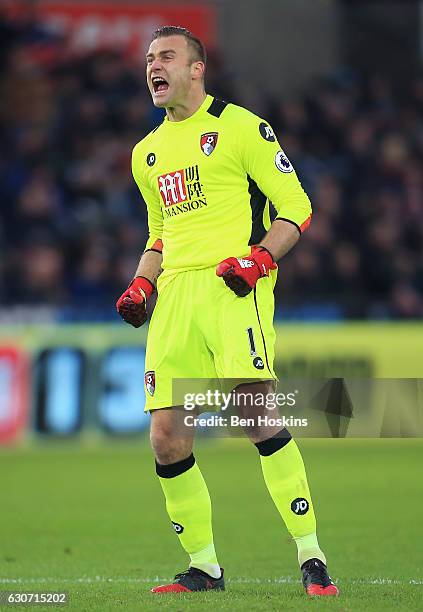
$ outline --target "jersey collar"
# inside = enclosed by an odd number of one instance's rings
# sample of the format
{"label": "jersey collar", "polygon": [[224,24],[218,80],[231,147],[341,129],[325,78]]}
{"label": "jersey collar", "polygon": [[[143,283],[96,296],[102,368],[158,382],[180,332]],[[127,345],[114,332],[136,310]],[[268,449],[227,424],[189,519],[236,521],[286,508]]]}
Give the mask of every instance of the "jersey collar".
{"label": "jersey collar", "polygon": [[181,121],[171,121],[170,122],[166,114],[164,121],[164,124],[172,129],[174,129],[178,127],[182,127],[187,125],[194,121],[199,116],[208,110],[208,109],[212,103],[214,98],[209,94],[207,94],[203,102],[199,108],[192,115],[185,119]]}

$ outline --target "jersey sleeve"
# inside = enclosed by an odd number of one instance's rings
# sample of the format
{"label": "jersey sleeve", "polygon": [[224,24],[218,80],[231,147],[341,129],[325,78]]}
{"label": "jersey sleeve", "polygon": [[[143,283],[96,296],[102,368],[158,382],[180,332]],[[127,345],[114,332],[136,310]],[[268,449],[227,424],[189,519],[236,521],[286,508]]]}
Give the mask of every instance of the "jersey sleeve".
{"label": "jersey sleeve", "polygon": [[283,219],[292,223],[297,227],[301,234],[310,224],[312,211],[310,201],[301,184],[292,165],[279,144],[271,127],[260,118],[248,112],[248,118],[244,118],[243,125],[240,131],[242,163],[246,172],[255,182],[261,191],[273,204],[277,211],[277,218]]}
{"label": "jersey sleeve", "polygon": [[148,217],[149,236],[145,248],[148,249],[152,248],[157,242],[162,240],[163,224],[163,219],[161,207],[161,204],[158,197],[148,184],[147,180],[142,177],[140,169],[142,167],[140,162],[143,158],[141,157],[139,148],[136,146],[133,151],[132,156],[132,174],[137,185],[146,204]]}

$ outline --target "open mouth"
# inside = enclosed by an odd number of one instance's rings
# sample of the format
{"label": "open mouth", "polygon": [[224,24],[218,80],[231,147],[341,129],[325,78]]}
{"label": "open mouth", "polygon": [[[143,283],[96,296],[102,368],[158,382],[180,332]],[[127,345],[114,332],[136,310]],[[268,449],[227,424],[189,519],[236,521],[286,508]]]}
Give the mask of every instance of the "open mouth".
{"label": "open mouth", "polygon": [[169,85],[166,80],[162,77],[153,77],[152,80],[153,87],[154,93],[163,93],[167,91],[169,87]]}

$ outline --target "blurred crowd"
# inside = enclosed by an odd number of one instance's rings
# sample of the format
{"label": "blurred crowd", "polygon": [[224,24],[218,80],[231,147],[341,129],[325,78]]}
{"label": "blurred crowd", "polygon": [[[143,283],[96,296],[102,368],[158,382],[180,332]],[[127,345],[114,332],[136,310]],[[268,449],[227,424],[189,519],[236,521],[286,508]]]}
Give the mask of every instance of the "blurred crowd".
{"label": "blurred crowd", "polygon": [[[132,276],[146,240],[146,210],[129,171],[132,146],[161,121],[159,112],[152,107],[144,81],[143,67],[127,60],[117,53],[105,50],[82,58],[61,57],[56,53],[58,42],[33,28],[16,32],[5,21],[0,25],[1,55],[0,99],[0,248],[0,295],[3,305],[54,306],[90,319],[115,317],[114,303]],[[281,262],[276,298],[284,318],[417,318],[423,316],[423,77],[398,85],[379,74],[365,79],[345,69],[329,78],[316,80],[302,95],[278,100],[235,85],[236,79],[227,74],[216,56],[211,56],[207,91],[245,106],[269,119],[311,198],[315,215],[299,246]]]}

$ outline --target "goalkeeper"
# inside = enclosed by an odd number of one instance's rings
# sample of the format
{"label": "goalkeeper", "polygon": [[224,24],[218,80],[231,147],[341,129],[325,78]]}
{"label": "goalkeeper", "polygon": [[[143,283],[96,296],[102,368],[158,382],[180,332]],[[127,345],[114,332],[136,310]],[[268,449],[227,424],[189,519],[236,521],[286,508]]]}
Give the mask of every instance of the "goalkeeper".
{"label": "goalkeeper", "polygon": [[[155,106],[167,109],[164,121],[133,148],[132,171],[148,209],[149,237],[134,278],[117,303],[117,309],[124,320],[137,328],[147,320],[146,305],[157,288],[158,297],[148,333],[145,376],[146,410],[151,412],[151,442],[156,461],[156,471],[165,497],[168,514],[181,544],[190,557],[189,569],[176,575],[174,582],[151,589],[158,594],[224,589],[224,577],[213,544],[211,505],[208,489],[193,454],[193,428],[185,428],[184,436],[180,434],[186,412],[172,404],[172,380],[176,378],[247,379],[254,381],[242,386],[243,393],[265,394],[272,390],[275,377],[273,367],[275,334],[273,326],[274,302],[273,292],[277,271],[276,262],[294,246],[311,220],[311,207],[292,166],[267,123],[245,109],[207,95],[204,88],[205,54],[203,44],[184,28],[168,26],[155,31],[147,55],[147,82]],[[267,489],[297,546],[304,587],[308,595],[338,595],[338,590],[328,575],[325,556],[317,541],[315,517],[301,453],[287,430],[265,424],[247,429],[247,434],[258,450]],[[270,223],[269,200],[277,208],[277,218]]]}

